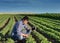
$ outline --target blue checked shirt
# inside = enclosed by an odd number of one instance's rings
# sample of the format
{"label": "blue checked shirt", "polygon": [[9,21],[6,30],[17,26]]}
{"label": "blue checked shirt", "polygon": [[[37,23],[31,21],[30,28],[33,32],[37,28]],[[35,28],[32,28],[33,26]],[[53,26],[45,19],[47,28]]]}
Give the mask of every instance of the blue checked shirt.
{"label": "blue checked shirt", "polygon": [[12,35],[16,35],[14,34],[20,35],[21,33],[26,34],[30,34],[31,32],[32,31],[28,29],[29,27],[27,25],[23,24],[22,20],[18,22],[15,24],[15,27],[12,32]]}

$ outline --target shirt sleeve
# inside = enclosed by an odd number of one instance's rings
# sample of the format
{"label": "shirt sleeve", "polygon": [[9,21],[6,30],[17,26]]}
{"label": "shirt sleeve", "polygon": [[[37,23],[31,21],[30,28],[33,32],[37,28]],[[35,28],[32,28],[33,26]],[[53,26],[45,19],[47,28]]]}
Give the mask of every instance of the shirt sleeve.
{"label": "shirt sleeve", "polygon": [[25,25],[25,28],[28,30],[26,31],[28,35],[29,34],[31,33],[31,27],[29,25]]}
{"label": "shirt sleeve", "polygon": [[28,25],[25,25],[25,27],[28,31],[29,30],[32,28]]}

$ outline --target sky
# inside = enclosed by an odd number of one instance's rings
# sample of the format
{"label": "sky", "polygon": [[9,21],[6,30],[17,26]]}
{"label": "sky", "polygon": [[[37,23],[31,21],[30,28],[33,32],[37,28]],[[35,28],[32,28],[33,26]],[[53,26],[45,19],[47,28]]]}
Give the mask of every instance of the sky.
{"label": "sky", "polygon": [[0,12],[28,12],[41,13],[60,13],[60,0],[0,0]]}

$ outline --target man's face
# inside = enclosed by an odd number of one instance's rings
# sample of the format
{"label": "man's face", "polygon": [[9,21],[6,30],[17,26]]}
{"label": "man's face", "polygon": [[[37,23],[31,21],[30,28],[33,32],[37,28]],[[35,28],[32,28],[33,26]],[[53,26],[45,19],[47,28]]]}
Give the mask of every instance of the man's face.
{"label": "man's face", "polygon": [[28,20],[24,20],[24,24],[28,24]]}

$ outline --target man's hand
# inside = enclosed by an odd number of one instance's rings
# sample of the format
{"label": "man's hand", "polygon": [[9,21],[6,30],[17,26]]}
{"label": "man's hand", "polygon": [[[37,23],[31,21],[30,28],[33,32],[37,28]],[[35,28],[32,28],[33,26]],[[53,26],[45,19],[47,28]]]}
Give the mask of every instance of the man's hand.
{"label": "man's hand", "polygon": [[26,33],[24,37],[28,38],[30,36],[27,34]]}
{"label": "man's hand", "polygon": [[28,38],[29,36],[29,34],[22,34],[24,33],[20,34],[24,37]]}

